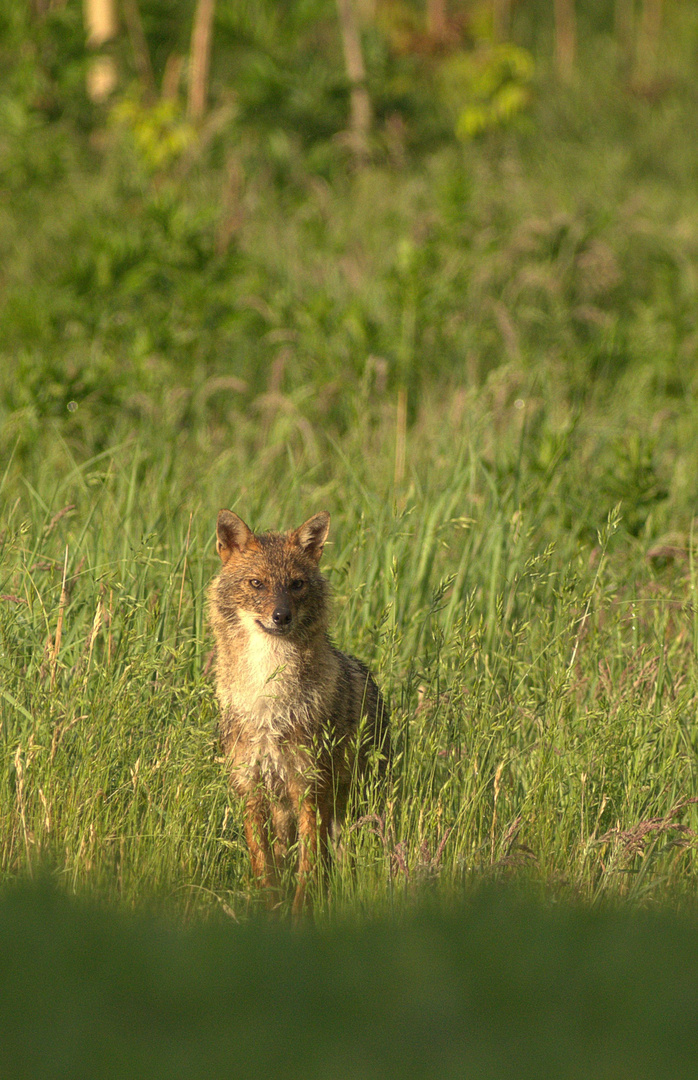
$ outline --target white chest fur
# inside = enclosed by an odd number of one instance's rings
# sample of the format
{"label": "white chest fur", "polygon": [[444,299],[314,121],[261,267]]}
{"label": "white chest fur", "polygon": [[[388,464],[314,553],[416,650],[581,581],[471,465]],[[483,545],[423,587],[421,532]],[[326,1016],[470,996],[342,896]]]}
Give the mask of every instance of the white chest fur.
{"label": "white chest fur", "polygon": [[245,705],[245,711],[260,714],[284,708],[294,698],[299,697],[298,668],[298,659],[286,641],[259,630],[249,634],[247,645],[239,657],[239,698]]}
{"label": "white chest fur", "polygon": [[244,789],[262,776],[271,791],[280,783],[285,786],[296,777],[307,775],[310,760],[309,749],[318,730],[327,719],[328,704],[334,695],[338,675],[331,651],[319,649],[315,643],[310,655],[303,654],[292,640],[265,633],[258,625],[244,625],[245,633],[218,645],[226,648],[228,661],[225,665],[225,678],[219,678],[218,691],[219,699],[224,713],[229,709],[235,718],[235,734],[228,750],[238,783]]}

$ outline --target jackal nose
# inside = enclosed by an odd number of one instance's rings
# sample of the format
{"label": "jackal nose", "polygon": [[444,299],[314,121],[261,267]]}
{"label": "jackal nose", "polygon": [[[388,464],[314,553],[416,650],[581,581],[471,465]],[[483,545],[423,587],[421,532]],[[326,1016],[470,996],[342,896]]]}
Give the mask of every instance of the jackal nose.
{"label": "jackal nose", "polygon": [[278,627],[284,627],[290,624],[292,617],[290,608],[286,605],[279,605],[274,611],[272,615],[273,622]]}

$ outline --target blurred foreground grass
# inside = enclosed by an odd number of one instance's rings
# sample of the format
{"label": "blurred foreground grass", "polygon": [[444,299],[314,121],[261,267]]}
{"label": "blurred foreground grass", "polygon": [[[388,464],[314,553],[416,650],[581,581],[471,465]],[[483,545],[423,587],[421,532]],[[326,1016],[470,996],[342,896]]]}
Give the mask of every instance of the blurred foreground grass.
{"label": "blurred foreground grass", "polygon": [[294,931],[278,925],[216,923],[183,929],[148,916],[135,917],[69,901],[42,886],[14,888],[0,898],[0,1068],[6,1076],[110,1080],[117,1077],[195,1080],[210,1076],[362,1080],[427,1077],[522,1080],[551,1076],[565,1080],[680,1080],[694,1077],[698,1048],[697,925],[666,912],[649,915],[549,906],[491,888],[448,910],[428,907],[399,922],[376,920],[360,928],[339,924],[330,933],[307,927]]}

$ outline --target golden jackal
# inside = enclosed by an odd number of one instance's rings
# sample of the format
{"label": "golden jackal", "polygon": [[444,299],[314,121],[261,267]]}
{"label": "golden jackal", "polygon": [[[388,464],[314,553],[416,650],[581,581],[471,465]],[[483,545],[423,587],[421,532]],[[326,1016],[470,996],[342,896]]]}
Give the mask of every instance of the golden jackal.
{"label": "golden jackal", "polygon": [[326,859],[328,832],[344,815],[352,779],[365,773],[368,753],[378,751],[380,772],[384,773],[390,750],[387,709],[367,667],[333,647],[327,634],[329,586],[318,566],[329,529],[330,515],[323,511],[290,532],[254,534],[236,514],[224,509],[217,516],[217,547],[223,566],[208,590],[209,617],[216,641],[217,694],[221,710],[220,731],[234,789],[246,800],[245,831],[254,875],[264,886],[273,887],[278,883],[278,868],[288,847],[299,840],[298,882],[293,905],[294,913],[302,910],[308,878],[315,864]]}

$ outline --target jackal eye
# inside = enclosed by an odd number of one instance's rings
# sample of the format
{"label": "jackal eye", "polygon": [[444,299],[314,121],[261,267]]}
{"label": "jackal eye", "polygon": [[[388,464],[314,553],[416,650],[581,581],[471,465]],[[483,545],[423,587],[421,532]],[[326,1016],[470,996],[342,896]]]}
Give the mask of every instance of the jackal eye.
{"label": "jackal eye", "polygon": [[249,579],[249,583],[253,588],[258,590],[263,587],[263,583],[260,579],[252,578],[254,579]]}
{"label": "jackal eye", "polygon": [[305,583],[304,579],[299,578],[291,580],[291,589],[297,592],[304,588]]}

